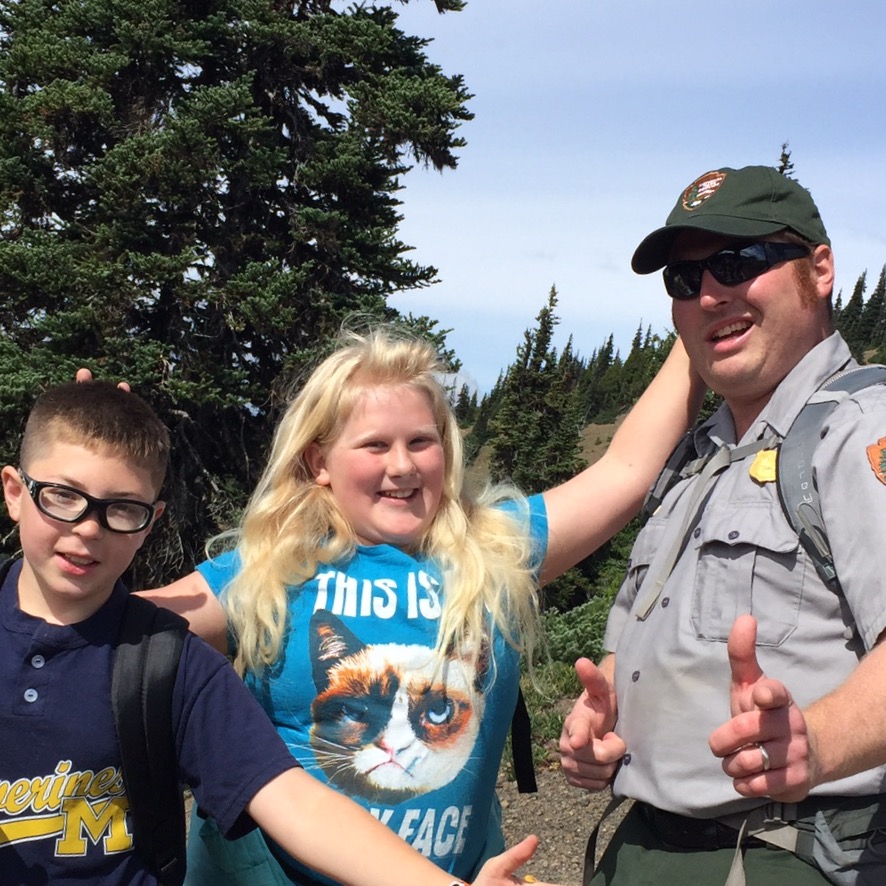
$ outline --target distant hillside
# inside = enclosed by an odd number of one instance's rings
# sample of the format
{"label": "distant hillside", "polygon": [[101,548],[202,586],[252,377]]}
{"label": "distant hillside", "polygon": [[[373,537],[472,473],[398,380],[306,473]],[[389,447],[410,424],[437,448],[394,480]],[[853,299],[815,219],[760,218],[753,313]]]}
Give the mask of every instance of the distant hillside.
{"label": "distant hillside", "polygon": [[[624,419],[624,415],[620,415],[615,423],[592,423],[586,426],[582,432],[582,453],[588,464],[592,464],[602,456],[609,444],[616,430]],[[487,445],[482,447],[476,458],[467,469],[468,476],[481,482],[489,477],[490,449]]]}
{"label": "distant hillside", "polygon": [[612,439],[616,430],[623,420],[625,415],[621,415],[614,423],[604,424],[597,424],[593,423],[586,426],[582,433],[582,452],[588,464],[592,464],[602,456]]}

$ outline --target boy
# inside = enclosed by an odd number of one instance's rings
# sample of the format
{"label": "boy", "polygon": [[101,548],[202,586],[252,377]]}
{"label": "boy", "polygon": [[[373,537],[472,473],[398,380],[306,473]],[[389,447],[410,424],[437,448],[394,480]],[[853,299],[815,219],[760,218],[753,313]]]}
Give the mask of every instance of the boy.
{"label": "boy", "polygon": [[[110,685],[116,640],[127,592],[119,580],[165,507],[157,498],[165,472],[170,442],[164,425],[141,399],[106,382],[64,384],[40,396],[28,420],[18,465],[2,469],[3,490],[9,514],[19,526],[23,559],[12,566],[0,590],[0,671],[7,694],[0,710],[0,884],[156,884],[156,880],[133,845],[126,818],[128,804],[111,708]],[[230,837],[259,824],[291,854],[346,884],[451,886],[453,880],[358,807],[303,772],[224,657],[190,634],[185,642],[173,697],[173,725],[181,780],[190,784],[199,802]],[[487,864],[475,883],[499,886],[515,882],[510,874],[533,854],[534,838],[530,838]]]}

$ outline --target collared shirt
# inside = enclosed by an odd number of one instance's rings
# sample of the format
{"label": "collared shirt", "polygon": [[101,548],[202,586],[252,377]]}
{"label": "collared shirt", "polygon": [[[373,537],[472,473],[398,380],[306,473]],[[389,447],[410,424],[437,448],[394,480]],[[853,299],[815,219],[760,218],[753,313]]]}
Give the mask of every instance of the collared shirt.
{"label": "collared shirt", "polygon": [[[734,462],[712,482],[697,520],[690,522],[689,537],[649,616],[643,621],[636,616],[669,550],[680,541],[680,532],[698,476],[679,482],[640,533],[607,626],[605,647],[615,652],[619,716],[617,730],[628,750],[614,785],[615,792],[682,814],[710,818],[760,804],[740,797],[707,745],[710,732],[729,719],[730,672],[725,641],[738,614],[751,613],[758,621],[757,656],[764,673],[784,683],[802,708],[841,685],[886,626],[886,579],[880,553],[886,518],[886,486],[875,470],[868,451],[886,436],[886,385],[876,385],[846,397],[830,415],[813,457],[813,468],[842,592],[831,591],[822,581],[783,513],[773,470],[751,470],[756,455]],[[702,455],[724,444],[731,447],[774,435],[782,439],[810,395],[835,372],[854,364],[843,339],[836,333],[809,352],[782,382],[741,441],[735,441],[733,421],[725,405],[696,431],[696,446]],[[873,795],[886,790],[886,770],[881,768],[817,787],[814,795]]]}

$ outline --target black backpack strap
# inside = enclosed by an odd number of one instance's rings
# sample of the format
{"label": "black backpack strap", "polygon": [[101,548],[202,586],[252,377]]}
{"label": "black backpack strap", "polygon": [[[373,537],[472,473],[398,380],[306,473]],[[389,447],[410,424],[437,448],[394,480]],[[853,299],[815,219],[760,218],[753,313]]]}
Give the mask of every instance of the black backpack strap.
{"label": "black backpack strap", "polygon": [[515,775],[519,793],[537,793],[537,785],[535,776],[531,737],[531,723],[522,690],[518,689],[517,701],[511,725],[511,748]]}
{"label": "black backpack strap", "polygon": [[186,620],[136,595],[127,598],[115,655],[112,680],[112,704],[121,756],[123,777],[128,799],[135,847],[163,886],[183,883],[185,870],[185,822],[182,789],[179,780],[172,720],[172,695],[187,627]]}
{"label": "black backpack strap", "polygon": [[641,516],[645,519],[653,515],[660,506],[666,495],[677,482],[700,471],[708,459],[704,457],[699,457],[695,444],[695,437],[694,430],[690,430],[680,439],[668,458],[663,468],[647,494],[641,510]]}
{"label": "black backpack strap", "polygon": [[821,430],[826,420],[843,396],[854,393],[868,386],[886,383],[886,366],[871,365],[854,368],[840,373],[830,379],[815,393],[801,410],[781,444],[777,456],[777,488],[780,502],[787,518],[813,562],[822,580],[829,586],[835,588],[839,583],[822,515],[818,488],[812,473],[812,456],[821,437]]}
{"label": "black backpack strap", "polygon": [[12,565],[16,561],[12,558],[5,558],[0,561],[0,587],[1,587],[7,576]]}

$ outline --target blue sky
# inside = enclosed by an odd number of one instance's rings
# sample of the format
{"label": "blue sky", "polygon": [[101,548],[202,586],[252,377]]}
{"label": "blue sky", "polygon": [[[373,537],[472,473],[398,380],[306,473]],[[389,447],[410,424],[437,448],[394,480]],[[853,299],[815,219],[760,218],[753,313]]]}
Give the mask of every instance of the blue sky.
{"label": "blue sky", "polygon": [[398,8],[403,31],[433,39],[426,53],[449,74],[461,73],[475,98],[469,104],[476,117],[459,130],[467,141],[456,170],[439,173],[418,168],[404,176],[402,241],[414,247],[413,259],[438,267],[441,282],[428,289],[395,295],[390,303],[400,310],[438,318],[463,364],[465,378],[484,392],[493,385],[555,284],[559,294],[559,345],[571,334],[578,352],[587,357],[611,331],[624,356],[640,323],[661,334],[670,328],[669,302],[658,274],[640,278],[630,271],[630,257],[637,243],[664,220],[682,189],[700,174],[714,167],[777,163],[782,143],[789,142],[796,178],[812,191],[834,244],[839,288],[846,299],[865,268],[871,286],[886,261],[886,117],[883,110],[886,91],[886,5],[880,0],[718,3],[714,0],[470,0],[464,12],[438,15],[432,0],[414,0]]}

